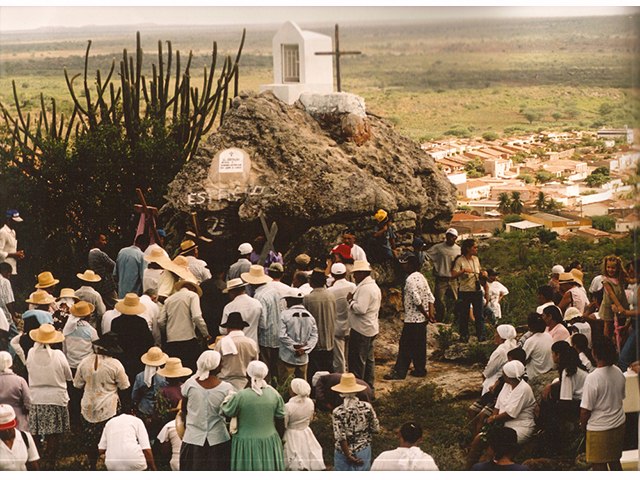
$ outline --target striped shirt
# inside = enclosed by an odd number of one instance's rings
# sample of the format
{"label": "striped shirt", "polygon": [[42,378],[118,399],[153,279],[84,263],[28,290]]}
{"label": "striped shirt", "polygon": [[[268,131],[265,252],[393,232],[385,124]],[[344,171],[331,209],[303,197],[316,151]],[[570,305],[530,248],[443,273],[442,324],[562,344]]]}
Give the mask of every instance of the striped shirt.
{"label": "striped shirt", "polygon": [[279,348],[280,344],[280,316],[281,312],[280,295],[276,289],[270,287],[268,283],[259,287],[255,290],[254,299],[258,300],[262,306],[262,311],[258,328],[258,344],[263,347],[275,348]]}

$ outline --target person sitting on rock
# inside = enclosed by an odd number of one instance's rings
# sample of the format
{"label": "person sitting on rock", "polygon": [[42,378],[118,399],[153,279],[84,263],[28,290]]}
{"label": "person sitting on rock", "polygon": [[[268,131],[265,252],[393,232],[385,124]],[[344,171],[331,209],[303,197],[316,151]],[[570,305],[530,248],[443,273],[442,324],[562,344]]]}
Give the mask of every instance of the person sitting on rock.
{"label": "person sitting on rock", "polygon": [[380,209],[375,213],[374,217],[377,223],[376,224],[375,230],[372,235],[371,247],[370,251],[374,260],[383,261],[395,258],[395,252],[394,251],[396,247],[395,243],[396,235],[390,218],[385,210]]}

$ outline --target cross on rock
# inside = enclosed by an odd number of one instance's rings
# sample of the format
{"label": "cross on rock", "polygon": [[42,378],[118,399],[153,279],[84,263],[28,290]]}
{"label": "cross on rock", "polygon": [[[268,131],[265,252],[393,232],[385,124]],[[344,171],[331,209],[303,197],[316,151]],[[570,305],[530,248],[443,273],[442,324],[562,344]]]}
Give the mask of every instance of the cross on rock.
{"label": "cross on rock", "polygon": [[361,51],[340,51],[339,44],[339,28],[337,23],[335,26],[335,38],[334,42],[335,48],[332,52],[316,52],[315,55],[330,55],[335,56],[336,64],[336,71],[337,91],[341,93],[341,80],[340,57],[343,55],[358,55],[362,53]]}

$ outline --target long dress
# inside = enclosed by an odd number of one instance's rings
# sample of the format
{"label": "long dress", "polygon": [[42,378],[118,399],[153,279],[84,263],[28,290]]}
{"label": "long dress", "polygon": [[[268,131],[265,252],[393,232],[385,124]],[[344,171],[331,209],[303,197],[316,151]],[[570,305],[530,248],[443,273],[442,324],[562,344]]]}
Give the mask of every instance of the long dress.
{"label": "long dress", "polygon": [[238,423],[237,432],[232,438],[231,471],[265,471],[284,470],[284,455],[282,443],[275,426],[274,418],[285,418],[284,402],[278,391],[268,386],[263,388],[260,396],[250,388],[240,391],[222,406],[222,411],[226,417],[237,417]]}
{"label": "long dress", "polygon": [[323,459],[322,448],[315,437],[309,425],[314,413],[314,404],[312,400],[307,397],[303,398],[294,397],[285,404],[285,424],[286,430],[283,437],[284,445],[285,466],[287,470],[300,470],[317,471],[326,469]]}

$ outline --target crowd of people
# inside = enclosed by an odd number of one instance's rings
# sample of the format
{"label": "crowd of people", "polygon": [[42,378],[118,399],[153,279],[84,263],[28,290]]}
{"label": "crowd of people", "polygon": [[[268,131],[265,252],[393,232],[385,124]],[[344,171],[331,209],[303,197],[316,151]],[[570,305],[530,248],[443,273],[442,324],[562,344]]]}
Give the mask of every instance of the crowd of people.
{"label": "crowd of people", "polygon": [[[316,409],[331,412],[334,438],[333,470],[438,470],[433,458],[421,450],[422,428],[416,420],[404,423],[398,432],[399,447],[372,458],[372,438],[380,429],[375,409],[375,349],[382,295],[367,255],[402,269],[404,318],[397,360],[385,380],[427,376],[427,323],[445,320],[452,296],[461,342],[469,341],[469,323],[474,322],[476,338],[482,341],[496,322],[496,349],[486,367],[481,399],[472,407],[474,470],[523,469],[512,461],[518,445],[532,437],[538,416],[550,430],[579,410],[579,420],[587,430],[587,459],[597,467],[604,463],[615,469],[620,425],[620,370],[615,366],[616,344],[621,351],[621,362],[638,360],[635,348],[629,347],[638,325],[628,326],[621,319],[637,319],[637,287],[629,301],[623,292],[639,269],[625,271],[617,256],[605,259],[601,287],[598,311],[583,291],[579,268],[554,272],[549,284],[537,290],[541,310],[529,316],[529,331],[519,338],[513,325],[501,324],[501,301],[510,291],[498,281],[498,271],[481,269],[476,240],[464,239],[458,248],[456,229],[447,229],[445,241],[426,249],[415,243],[413,249],[397,255],[393,224],[384,209],[375,213],[376,228],[365,251],[353,231],[346,230],[321,262],[302,252],[295,257],[295,268],[286,268],[281,254],[243,242],[237,248],[237,260],[228,266],[208,264],[199,257],[198,243],[185,238],[174,256],[163,248],[164,231],[159,230],[152,241],[140,234],[112,260],[106,252],[107,236],[98,234],[75,285],[61,285],[54,272],[41,271],[21,313],[11,287],[24,253],[17,249],[15,224],[23,220],[17,210],[8,210],[0,240],[0,469],[55,469],[62,437],[71,433],[81,437],[90,469],[96,470],[101,455],[108,470],[154,470],[165,461],[172,470],[325,470],[323,451],[310,426]],[[556,367],[559,381],[545,389],[539,406],[527,381]],[[426,258],[433,265],[435,295],[422,271]],[[484,446],[491,457],[479,463]],[[557,407],[566,400],[572,402],[566,409]]]}

